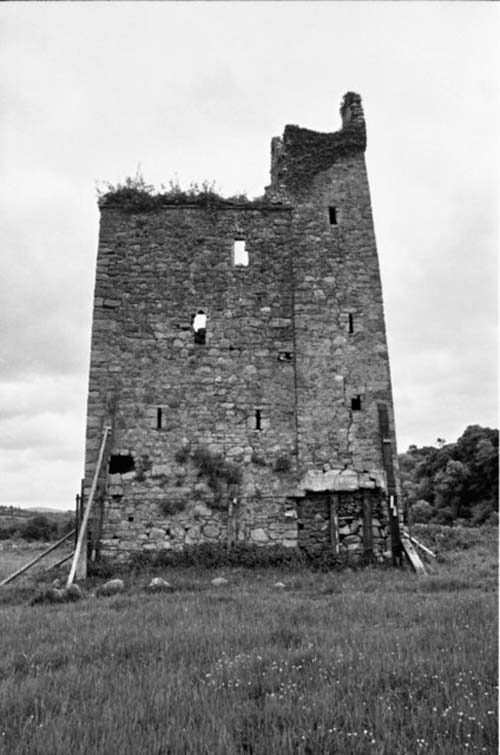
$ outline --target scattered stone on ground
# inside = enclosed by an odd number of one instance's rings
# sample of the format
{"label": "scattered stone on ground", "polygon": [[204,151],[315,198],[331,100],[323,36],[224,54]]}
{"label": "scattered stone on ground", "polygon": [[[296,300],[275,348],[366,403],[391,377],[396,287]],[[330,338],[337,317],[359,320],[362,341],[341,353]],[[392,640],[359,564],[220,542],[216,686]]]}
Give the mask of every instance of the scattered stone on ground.
{"label": "scattered stone on ground", "polygon": [[82,589],[76,584],[72,584],[62,592],[66,593],[65,594],[65,600],[68,602],[73,602],[81,600],[84,596]]}
{"label": "scattered stone on ground", "polygon": [[145,589],[149,592],[161,592],[172,591],[173,588],[171,586],[167,581],[160,577],[153,578],[150,582]]}
{"label": "scattered stone on ground", "polygon": [[113,579],[99,586],[96,591],[96,596],[110,596],[124,591],[125,587],[124,581],[121,579]]}
{"label": "scattered stone on ground", "polygon": [[222,577],[218,577],[211,580],[211,584],[215,586],[222,586],[228,584],[228,580]]}
{"label": "scattered stone on ground", "polygon": [[279,581],[274,584],[275,589],[276,588],[282,589],[286,588],[286,586],[283,582]]}
{"label": "scattered stone on ground", "polygon": [[74,584],[67,588],[50,587],[43,590],[34,596],[30,602],[30,605],[33,605],[49,603],[61,603],[74,602],[80,600],[84,597],[81,589],[78,585]]}

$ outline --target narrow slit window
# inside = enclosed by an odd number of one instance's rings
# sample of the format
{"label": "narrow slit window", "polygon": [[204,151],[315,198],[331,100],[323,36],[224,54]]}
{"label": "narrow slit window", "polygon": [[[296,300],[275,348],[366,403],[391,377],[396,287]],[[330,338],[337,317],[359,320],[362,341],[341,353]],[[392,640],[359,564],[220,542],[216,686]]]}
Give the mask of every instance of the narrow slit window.
{"label": "narrow slit window", "polygon": [[358,395],[351,399],[351,410],[354,411],[361,411],[361,397],[362,396]]}
{"label": "narrow slit window", "polygon": [[354,319],[353,314],[349,314],[349,318],[348,331],[350,334],[354,333]]}
{"label": "narrow slit window", "polygon": [[336,225],[338,224],[337,217],[337,208],[332,206],[331,205],[328,209],[329,217],[329,221],[330,225]]}
{"label": "narrow slit window", "polygon": [[241,239],[237,239],[234,241],[233,254],[233,262],[234,266],[241,266],[246,267],[249,263],[249,258],[245,240]]}
{"label": "narrow slit window", "polygon": [[195,344],[200,344],[202,345],[206,343],[206,330],[207,316],[203,310],[198,310],[196,314],[192,316],[192,327],[194,334],[194,340]]}
{"label": "narrow slit window", "polygon": [[255,428],[256,430],[260,430],[262,429],[261,422],[261,411],[260,409],[256,409],[255,414]]}
{"label": "narrow slit window", "polygon": [[163,413],[162,408],[158,406],[157,411],[157,429],[162,429]]}

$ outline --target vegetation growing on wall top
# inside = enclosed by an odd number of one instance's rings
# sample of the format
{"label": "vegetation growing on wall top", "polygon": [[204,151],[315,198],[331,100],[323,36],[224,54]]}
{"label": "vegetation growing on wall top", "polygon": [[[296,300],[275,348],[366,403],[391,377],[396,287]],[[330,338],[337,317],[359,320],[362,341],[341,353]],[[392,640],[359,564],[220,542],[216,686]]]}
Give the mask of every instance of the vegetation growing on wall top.
{"label": "vegetation growing on wall top", "polygon": [[251,200],[244,194],[237,195],[225,198],[216,191],[215,182],[203,181],[199,184],[192,181],[187,189],[182,188],[178,180],[170,180],[167,186],[161,184],[159,191],[151,184],[146,183],[142,175],[138,172],[135,177],[128,177],[122,182],[114,184],[104,181],[97,185],[98,201],[99,207],[117,207],[130,212],[143,212],[152,211],[164,206],[173,205],[192,204],[208,208],[219,206],[233,206],[254,204],[262,204],[264,199]]}

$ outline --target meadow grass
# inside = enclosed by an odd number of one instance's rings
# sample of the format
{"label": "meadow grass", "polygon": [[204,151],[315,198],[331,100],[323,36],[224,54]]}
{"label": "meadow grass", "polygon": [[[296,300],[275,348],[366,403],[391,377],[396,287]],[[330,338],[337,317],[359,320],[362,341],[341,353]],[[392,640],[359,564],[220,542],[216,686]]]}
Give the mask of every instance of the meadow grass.
{"label": "meadow grass", "polygon": [[[126,593],[109,598],[89,598],[77,604],[28,607],[24,590],[9,592],[0,619],[0,752],[10,755],[44,754],[53,755],[175,754],[218,755],[293,753],[302,755],[440,753],[497,752],[497,667],[496,538],[492,532],[470,550],[446,550],[431,576],[419,578],[408,570],[369,568],[353,572],[329,573],[271,569],[173,570],[164,575],[176,589],[171,593],[145,595],[148,574],[129,575]],[[215,576],[226,576],[230,583],[217,589],[209,581]],[[274,586],[280,579],[287,587]]]}

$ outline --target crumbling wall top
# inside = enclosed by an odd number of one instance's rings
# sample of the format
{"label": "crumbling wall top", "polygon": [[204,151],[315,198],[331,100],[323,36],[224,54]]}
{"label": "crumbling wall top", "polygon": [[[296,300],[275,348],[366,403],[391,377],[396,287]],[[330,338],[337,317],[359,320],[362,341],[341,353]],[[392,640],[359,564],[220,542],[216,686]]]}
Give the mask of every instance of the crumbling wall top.
{"label": "crumbling wall top", "polygon": [[272,139],[271,181],[270,194],[276,194],[279,190],[287,189],[295,193],[308,186],[316,174],[327,169],[340,159],[364,152],[366,148],[366,128],[360,95],[349,91],[344,96],[341,106],[342,128],[338,131],[331,133],[323,133],[293,125],[286,125],[282,139],[276,138]]}

